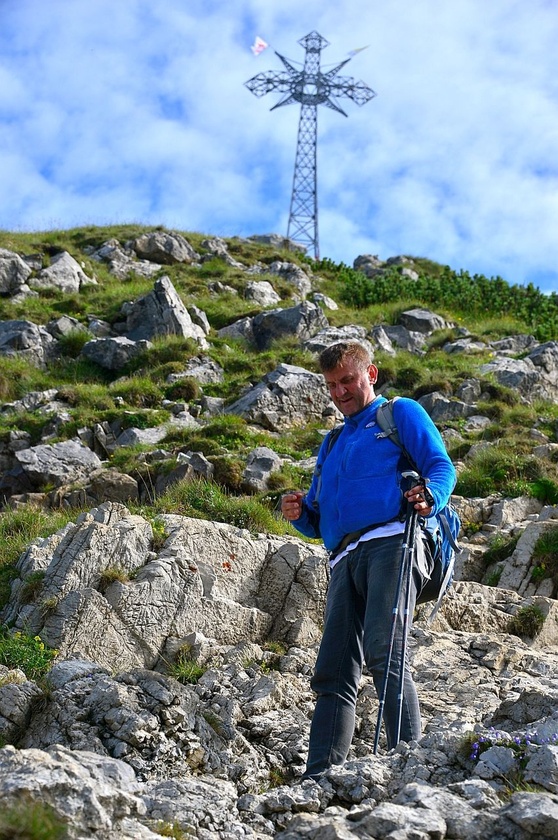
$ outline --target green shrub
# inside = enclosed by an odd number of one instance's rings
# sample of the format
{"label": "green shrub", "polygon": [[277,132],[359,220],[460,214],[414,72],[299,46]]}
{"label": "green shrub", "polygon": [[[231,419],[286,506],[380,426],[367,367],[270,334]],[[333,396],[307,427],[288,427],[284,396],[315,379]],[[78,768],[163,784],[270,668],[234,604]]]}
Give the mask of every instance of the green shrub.
{"label": "green shrub", "polygon": [[72,358],[77,358],[81,352],[85,344],[93,338],[93,336],[89,331],[85,330],[74,329],[62,336],[58,341],[58,348],[62,355],[68,356]]}
{"label": "green shrub", "polygon": [[537,540],[533,549],[532,559],[534,564],[532,575],[532,580],[537,581],[545,579],[551,579],[554,584],[553,597],[555,597],[558,587],[558,527],[552,527],[542,533]]}
{"label": "green shrub", "polygon": [[151,827],[153,831],[163,837],[173,838],[171,840],[190,840],[194,835],[195,828],[184,828],[176,821],[171,823],[163,821],[156,821]]}
{"label": "green shrub", "polygon": [[75,511],[45,511],[29,505],[16,509],[5,508],[0,515],[0,611],[8,601],[11,583],[18,575],[15,565],[19,557],[28,545],[35,539],[39,537],[45,537],[57,531],[68,523],[75,514]]}
{"label": "green shrub", "polygon": [[8,603],[11,591],[11,583],[18,578],[19,574],[15,566],[10,564],[5,563],[4,565],[0,565],[0,612],[7,603]]}
{"label": "green shrub", "polygon": [[47,647],[39,636],[31,637],[17,631],[11,634],[5,626],[0,628],[0,664],[12,669],[17,668],[21,669],[30,680],[36,680],[45,675],[51,667],[53,661],[59,652]]}
{"label": "green shrub", "polygon": [[233,456],[209,456],[209,462],[214,466],[213,480],[218,484],[229,490],[236,492],[240,491],[243,479],[244,467],[244,462],[240,459]]}
{"label": "green shrub", "polygon": [[[255,435],[253,431],[249,429],[245,420],[237,415],[229,414],[225,414],[211,420],[204,429],[204,435],[218,443],[226,449],[234,449],[243,445],[258,445],[260,436]],[[266,437],[262,432],[261,437]]]}
{"label": "green shrub", "polygon": [[137,358],[138,365],[145,368],[147,371],[151,371],[160,366],[169,363],[180,362],[183,370],[186,362],[191,358],[196,356],[199,352],[199,346],[194,339],[177,335],[157,336],[152,341],[152,346],[145,351],[146,352]]}
{"label": "green shrub", "polygon": [[200,386],[195,378],[187,376],[176,381],[169,385],[165,386],[164,390],[165,396],[168,400],[190,402],[198,398],[200,394]]}
{"label": "green shrub", "polygon": [[65,840],[68,836],[67,825],[56,813],[52,807],[45,803],[37,802],[26,796],[17,802],[3,803],[0,813],[0,840]]}
{"label": "green shrub", "polygon": [[168,446],[178,447],[178,451],[183,453],[192,452],[200,453],[209,459],[212,456],[217,456],[222,454],[223,448],[219,442],[208,437],[203,436],[203,431],[200,432],[194,429],[188,428],[183,429],[170,427],[168,433],[162,442]]}
{"label": "green shrub", "polygon": [[155,408],[160,406],[163,399],[163,392],[160,387],[147,376],[135,376],[124,380],[120,380],[112,385],[110,391],[112,397],[121,397],[129,406],[144,408]]}
{"label": "green shrub", "polygon": [[178,651],[176,662],[169,667],[169,675],[173,677],[183,684],[196,684],[204,673],[206,669],[197,663],[191,656],[191,651],[190,646],[186,645]]}
{"label": "green shrub", "polygon": [[23,581],[20,597],[23,604],[31,603],[36,597],[42,589],[45,573],[42,569],[29,574]]}
{"label": "green shrub", "polygon": [[530,484],[530,495],[542,502],[545,505],[554,505],[558,504],[558,482],[546,477],[541,477]]}
{"label": "green shrub", "polygon": [[471,459],[467,463],[466,467],[459,473],[455,493],[471,497],[480,496],[484,497],[493,493],[500,493],[506,496],[513,497],[529,494],[533,482],[539,479],[544,468],[539,459],[529,455],[524,455],[508,443],[504,445],[493,445],[480,451]]}
{"label": "green shrub", "polygon": [[514,635],[521,637],[535,638],[540,632],[544,624],[545,618],[544,614],[540,608],[535,605],[529,605],[519,609],[515,616],[513,616],[509,626],[509,632]]}
{"label": "green shrub", "polygon": [[130,574],[120,567],[108,567],[101,572],[98,587],[100,592],[104,593],[111,584],[116,581],[123,583],[130,581]]}
{"label": "green shrub", "polygon": [[154,500],[153,506],[155,511],[163,513],[175,513],[196,518],[227,523],[254,533],[266,532],[279,534],[294,533],[292,526],[274,514],[270,508],[256,498],[234,496],[214,482],[202,478],[190,482],[182,481],[171,485],[161,496]]}
{"label": "green shrub", "polygon": [[503,565],[495,569],[489,574],[488,574],[483,582],[490,587],[496,587],[498,584],[501,578],[503,570]]}
{"label": "green shrub", "polygon": [[99,383],[74,383],[61,386],[58,391],[58,398],[69,403],[72,408],[76,408],[87,417],[87,413],[91,413],[98,419],[99,413],[110,410],[115,408],[113,395],[109,392],[106,385]]}
{"label": "green shrub", "polygon": [[512,536],[505,536],[501,534],[497,534],[490,539],[488,547],[483,556],[483,560],[486,566],[503,561],[510,557],[515,549],[520,535]]}

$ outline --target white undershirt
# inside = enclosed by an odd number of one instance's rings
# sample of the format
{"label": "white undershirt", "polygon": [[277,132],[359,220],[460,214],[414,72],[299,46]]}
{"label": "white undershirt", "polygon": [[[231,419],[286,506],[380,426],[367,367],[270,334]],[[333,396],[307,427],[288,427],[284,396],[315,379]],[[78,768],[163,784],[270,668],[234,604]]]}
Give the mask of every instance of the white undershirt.
{"label": "white undershirt", "polygon": [[396,535],[404,532],[406,523],[399,520],[395,520],[370,530],[363,534],[353,542],[348,545],[337,555],[329,561],[330,569],[333,569],[336,564],[347,554],[363,542],[378,538]]}

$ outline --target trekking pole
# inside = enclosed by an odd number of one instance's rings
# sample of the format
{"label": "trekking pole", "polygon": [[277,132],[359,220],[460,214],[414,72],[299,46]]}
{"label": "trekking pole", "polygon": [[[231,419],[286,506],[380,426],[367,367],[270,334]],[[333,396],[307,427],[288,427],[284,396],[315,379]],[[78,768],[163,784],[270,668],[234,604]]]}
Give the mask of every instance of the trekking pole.
{"label": "trekking pole", "polygon": [[[400,566],[392,614],[392,618],[388,648],[384,670],[382,688],[379,700],[379,704],[374,741],[373,754],[377,754],[387,690],[398,617],[400,600],[406,573],[407,577],[405,593],[406,613],[408,613],[410,598],[410,583],[412,566],[409,562],[412,558],[411,547],[414,552],[414,544],[417,516],[414,506],[409,503],[406,511],[405,526]],[[401,681],[401,673],[405,671],[403,659],[403,671],[400,666],[400,681],[398,699],[397,743],[400,735],[403,695]],[[409,480],[409,487],[415,486],[420,480],[418,473],[414,471],[404,471],[401,476]],[[404,643],[406,633],[406,628],[404,634]],[[408,615],[404,618],[408,620]]]}
{"label": "trekking pole", "polygon": [[[396,732],[396,743],[399,742],[401,732],[405,669],[406,665],[410,608],[412,575],[414,564],[414,558],[416,546],[416,529],[418,514],[413,504],[409,502],[407,508],[405,536],[405,540],[407,551],[407,574],[402,634],[402,645],[399,677],[398,708]],[[402,473],[403,478],[408,479],[410,488],[414,487],[421,480],[415,471],[407,471]]]}

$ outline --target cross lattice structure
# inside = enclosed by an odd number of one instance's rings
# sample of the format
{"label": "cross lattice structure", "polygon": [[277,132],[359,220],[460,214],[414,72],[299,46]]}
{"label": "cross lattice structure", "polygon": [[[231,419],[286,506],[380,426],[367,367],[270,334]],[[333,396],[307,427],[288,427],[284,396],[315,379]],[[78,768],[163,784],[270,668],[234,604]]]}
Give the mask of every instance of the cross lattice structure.
{"label": "cross lattice structure", "polygon": [[334,98],[346,97],[361,106],[376,96],[375,92],[364,83],[349,77],[337,77],[338,72],[352,59],[348,58],[326,72],[320,70],[321,50],[330,44],[317,32],[313,31],[297,42],[306,49],[303,69],[298,69],[283,56],[275,52],[287,70],[278,72],[270,71],[258,74],[244,84],[252,93],[259,97],[276,90],[286,95],[269,110],[297,102],[301,105],[287,238],[313,250],[315,259],[319,259],[317,180],[317,105],[323,105],[348,116]]}

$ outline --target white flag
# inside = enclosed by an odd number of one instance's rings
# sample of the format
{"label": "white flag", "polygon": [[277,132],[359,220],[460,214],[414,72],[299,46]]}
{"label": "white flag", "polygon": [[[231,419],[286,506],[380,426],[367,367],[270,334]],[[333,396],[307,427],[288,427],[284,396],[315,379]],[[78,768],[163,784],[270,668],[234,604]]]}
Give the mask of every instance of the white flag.
{"label": "white flag", "polygon": [[260,36],[256,36],[255,41],[251,48],[252,52],[256,57],[258,55],[269,46]]}

